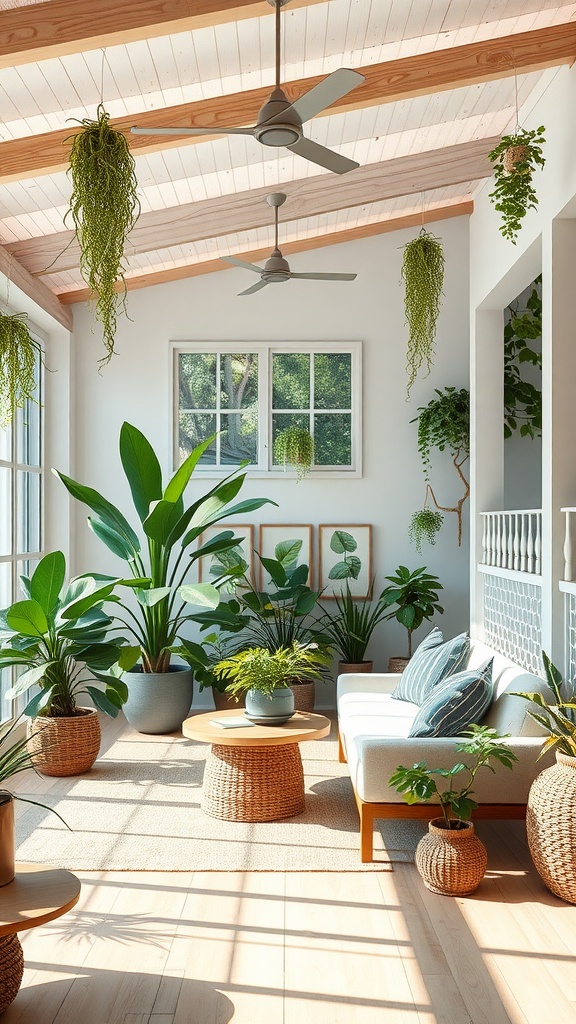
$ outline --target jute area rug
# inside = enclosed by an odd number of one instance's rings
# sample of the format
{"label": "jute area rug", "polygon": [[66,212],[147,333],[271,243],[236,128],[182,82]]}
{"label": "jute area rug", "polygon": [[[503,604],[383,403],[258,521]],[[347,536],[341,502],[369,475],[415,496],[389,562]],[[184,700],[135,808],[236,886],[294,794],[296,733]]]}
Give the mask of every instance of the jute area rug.
{"label": "jute area rug", "polygon": [[375,864],[361,865],[359,855],[358,818],[347,767],[338,763],[334,725],[330,738],[300,744],[305,773],[306,803],[305,813],[283,821],[253,824],[221,821],[204,815],[200,807],[206,746],[177,736],[144,736],[126,727],[88,774],[72,779],[39,779],[31,772],[21,793],[57,809],[72,831],[68,831],[52,813],[18,802],[17,857],[20,861],[49,863],[73,870],[242,871],[343,871],[386,870],[394,860],[412,860],[415,847],[426,826],[419,822],[383,822],[381,834],[375,834]]}

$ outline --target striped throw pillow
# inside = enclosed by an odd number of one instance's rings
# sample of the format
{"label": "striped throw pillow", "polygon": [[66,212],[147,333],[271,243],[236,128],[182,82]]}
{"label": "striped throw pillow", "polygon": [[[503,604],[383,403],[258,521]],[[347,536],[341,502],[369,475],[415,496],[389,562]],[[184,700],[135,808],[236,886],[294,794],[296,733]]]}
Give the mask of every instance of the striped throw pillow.
{"label": "striped throw pillow", "polygon": [[438,737],[459,736],[472,724],[479,724],[491,704],[493,692],[492,681],[492,658],[482,666],[456,673],[448,677],[435,688],[421,707],[414,720],[409,736],[414,737]]}
{"label": "striped throw pillow", "polygon": [[466,632],[444,643],[441,631],[435,628],[418,647],[407,666],[392,696],[421,706],[436,686],[446,677],[463,668],[469,656],[470,638]]}

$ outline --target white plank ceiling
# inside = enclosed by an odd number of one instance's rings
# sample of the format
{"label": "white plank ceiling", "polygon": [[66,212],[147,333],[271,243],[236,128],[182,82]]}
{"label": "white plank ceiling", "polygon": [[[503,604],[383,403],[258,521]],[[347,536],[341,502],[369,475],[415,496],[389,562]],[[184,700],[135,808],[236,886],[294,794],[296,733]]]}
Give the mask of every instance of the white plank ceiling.
{"label": "white plank ceiling", "polygon": [[[101,99],[112,117],[134,115],[135,124],[143,112],[274,85],[274,15],[270,15],[118,45],[0,69],[0,143],[66,129],[74,119],[93,117]],[[417,54],[441,52],[453,47],[567,23],[576,18],[576,3],[554,0],[328,0],[307,7],[283,10],[282,81],[327,74],[341,67],[364,67]],[[515,124],[516,85],[513,77],[316,118],[306,126],[308,137],[358,161],[363,166],[501,135]],[[270,151],[249,137],[231,136],[185,145],[171,141],[164,147],[135,157],[143,214],[269,186],[271,190],[327,172],[286,150]],[[63,232],[71,185],[63,171],[0,184],[0,244],[9,245]],[[289,204],[285,207],[282,239],[290,243],[389,221],[425,209],[430,211],[472,200],[477,180],[403,197],[345,207],[321,216],[290,220]],[[210,237],[209,225],[204,240],[133,254],[126,252],[128,277],[208,262],[223,255],[271,247],[271,232],[263,228]],[[544,89],[558,69],[518,74],[517,91],[519,106],[527,108],[535,91]],[[58,294],[83,287],[78,269],[39,275]],[[0,0],[0,11],[28,7],[32,0]]]}

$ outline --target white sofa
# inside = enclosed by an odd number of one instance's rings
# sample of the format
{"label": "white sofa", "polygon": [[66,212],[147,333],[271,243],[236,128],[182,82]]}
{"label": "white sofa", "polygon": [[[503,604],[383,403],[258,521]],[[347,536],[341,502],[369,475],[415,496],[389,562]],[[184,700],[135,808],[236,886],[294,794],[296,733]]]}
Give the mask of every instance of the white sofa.
{"label": "white sofa", "polygon": [[[362,862],[372,862],[374,820],[389,818],[431,818],[437,816],[437,804],[408,805],[397,791],[389,787],[388,780],[398,765],[410,766],[423,760],[431,767],[450,768],[455,763],[456,745],[465,737],[409,738],[408,733],[419,707],[408,702],[394,699],[391,695],[400,677],[396,674],[346,674],[338,676],[337,693],[340,760],[348,763],[360,819],[360,850]],[[494,701],[481,722],[511,736],[507,741],[519,759],[511,771],[498,764],[495,773],[483,768],[476,777],[473,795],[480,805],[474,817],[511,819],[524,817],[528,792],[533,779],[554,760],[552,754],[537,760],[544,738],[542,730],[527,713],[530,706],[527,701],[511,695],[510,691],[546,691],[546,683],[478,641],[473,641],[467,667],[477,667],[493,656]],[[466,761],[466,757],[459,754],[457,759]]]}

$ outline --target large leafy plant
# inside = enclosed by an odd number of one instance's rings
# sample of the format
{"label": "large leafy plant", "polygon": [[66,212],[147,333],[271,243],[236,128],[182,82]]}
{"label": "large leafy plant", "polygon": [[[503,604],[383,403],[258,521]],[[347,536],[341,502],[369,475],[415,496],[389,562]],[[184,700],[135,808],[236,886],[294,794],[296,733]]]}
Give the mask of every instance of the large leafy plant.
{"label": "large leafy plant", "polygon": [[516,303],[507,309],[508,318],[504,328],[504,436],[509,439],[515,430],[519,430],[520,436],[533,438],[541,436],[542,422],[542,394],[540,388],[522,377],[522,367],[527,364],[542,372],[542,352],[532,345],[542,336],[542,300],[540,292],[541,274],[536,278],[524,309],[520,309]]}
{"label": "large leafy plant", "polygon": [[[82,275],[96,298],[95,319],[102,324],[104,345],[107,353],[102,362],[107,363],[113,354],[118,310],[125,305],[124,264],[124,250],[126,237],[135,224],[140,212],[134,160],[130,153],[125,136],[110,125],[109,115],[101,104],[97,107],[96,120],[86,118],[80,122],[81,128],[72,138],[69,173],[72,186],[72,193],[66,218],[71,217],[80,249],[80,267]],[[119,281],[123,294],[119,294],[116,286]]]}
{"label": "large leafy plant", "polygon": [[404,305],[409,334],[407,353],[407,368],[408,376],[407,393],[408,397],[418,372],[424,363],[428,373],[432,363],[437,321],[439,316],[444,277],[444,254],[442,242],[423,227],[419,235],[405,246],[401,274],[405,289]]}
{"label": "large leafy plant", "polygon": [[[418,415],[412,422],[418,422],[418,450],[421,456],[426,484],[424,508],[413,516],[410,525],[410,538],[414,540],[419,551],[423,539],[434,540],[435,534],[442,524],[442,517],[430,517],[428,503],[430,499],[438,512],[453,512],[457,514],[458,528],[458,545],[461,546],[463,506],[470,493],[470,485],[462,469],[469,457],[470,445],[470,397],[467,389],[449,386],[441,390],[435,389],[435,396],[426,406],[418,408]],[[455,469],[464,488],[463,494],[454,507],[440,506],[430,482],[431,451],[434,447],[441,452],[448,449]]]}
{"label": "large leafy plant", "polygon": [[[425,762],[419,762],[410,768],[399,766],[390,778],[389,785],[398,790],[408,804],[424,803],[436,797],[440,805],[445,827],[452,830],[460,828],[462,822],[467,822],[478,805],[471,796],[476,775],[481,768],[486,767],[495,773],[494,762],[511,770],[518,756],[503,742],[509,734],[501,736],[493,729],[473,724],[465,733],[470,738],[457,744],[455,752],[467,754],[475,759],[471,767],[459,761],[449,769],[428,768]],[[465,772],[466,782],[458,789],[454,788],[455,778]],[[448,789],[441,790],[436,779],[447,779]]]}
{"label": "large leafy plant", "polygon": [[503,236],[515,244],[525,216],[528,210],[537,208],[538,198],[533,183],[534,174],[537,167],[544,168],[545,160],[543,155],[544,133],[544,126],[531,130],[522,129],[518,124],[511,135],[504,135],[498,144],[488,155],[494,167],[495,186],[489,197],[502,216],[500,230]]}
{"label": "large leafy plant", "polygon": [[36,401],[36,368],[38,360],[42,358],[40,346],[32,337],[26,322],[27,313],[6,314],[0,311],[0,427],[7,427],[12,420],[14,412],[17,408],[23,408],[27,401]]}
{"label": "large leafy plant", "polygon": [[444,588],[435,575],[427,573],[425,566],[411,572],[407,567],[400,565],[394,575],[385,577],[391,584],[383,590],[379,600],[383,608],[389,608],[394,604],[397,607],[384,616],[388,619],[394,618],[407,629],[408,637],[408,659],[412,654],[412,633],[426,620],[432,618],[435,612],[443,613],[444,609],[438,602],[438,591]]}
{"label": "large leafy plant", "polygon": [[564,683],[560,672],[546,653],[542,651],[542,656],[546,678],[553,698],[549,702],[540,692],[522,692],[514,694],[531,702],[537,710],[529,710],[530,716],[549,734],[543,745],[539,758],[549,749],[554,749],[570,757],[576,758],[576,691],[573,686],[568,696],[563,693]]}
{"label": "large leafy plant", "polygon": [[239,540],[231,531],[225,531],[199,547],[193,547],[203,530],[225,518],[253,511],[270,502],[264,498],[253,498],[234,503],[245,479],[245,473],[238,469],[186,504],[184,494],[202,454],[214,442],[214,435],[197,446],[165,485],[160,464],[148,440],[136,427],[124,422],[120,434],[120,457],[145,542],[143,547],[137,534],[121,511],[94,489],[78,483],[61,473],[57,474],[73,497],[87,505],[95,515],[88,517],[89,526],[106,547],[126,563],[133,580],[135,607],[123,601],[121,605],[125,618],[118,611],[115,616],[136,641],[121,654],[120,667],[129,671],[140,657],[144,672],[163,673],[168,672],[172,652],[187,659],[187,651],[180,641],[181,631],[193,617],[187,605],[215,609],[220,601],[218,586],[212,583],[189,584],[185,582],[190,569],[197,560],[238,546]]}
{"label": "large leafy plant", "polygon": [[[117,579],[89,574],[77,577],[66,584],[66,563],[62,552],[56,551],[42,557],[31,578],[21,576],[26,597],[0,613],[0,669],[15,667],[21,671],[17,680],[6,696],[11,699],[28,692],[33,685],[40,688],[25,707],[25,714],[29,716],[43,714],[55,717],[70,717],[76,713],[78,697],[83,693],[89,694],[98,709],[115,718],[127,697],[127,687],[110,670],[120,656],[123,640],[111,637],[112,618],[103,610],[104,601],[111,599]],[[104,691],[92,684],[94,676],[105,684]]]}

